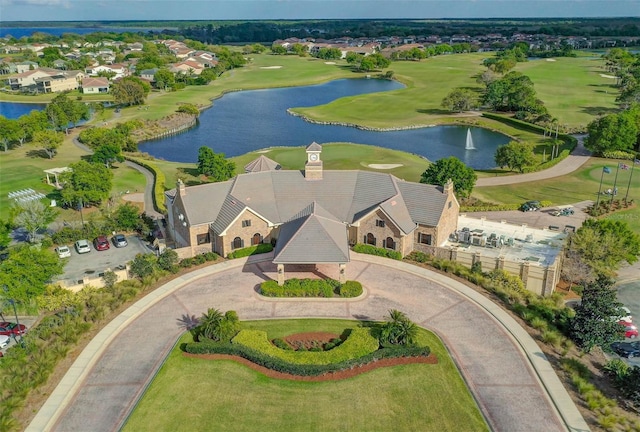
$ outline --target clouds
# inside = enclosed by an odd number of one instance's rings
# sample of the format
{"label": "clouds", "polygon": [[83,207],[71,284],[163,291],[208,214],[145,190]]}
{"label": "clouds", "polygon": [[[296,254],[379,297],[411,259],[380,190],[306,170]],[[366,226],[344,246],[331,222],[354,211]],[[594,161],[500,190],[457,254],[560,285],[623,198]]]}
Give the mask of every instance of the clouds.
{"label": "clouds", "polygon": [[323,19],[362,18],[515,18],[544,17],[607,17],[640,15],[640,0],[391,0],[154,0],[0,0],[3,21],[22,20],[30,21],[57,20],[211,20],[236,19]]}

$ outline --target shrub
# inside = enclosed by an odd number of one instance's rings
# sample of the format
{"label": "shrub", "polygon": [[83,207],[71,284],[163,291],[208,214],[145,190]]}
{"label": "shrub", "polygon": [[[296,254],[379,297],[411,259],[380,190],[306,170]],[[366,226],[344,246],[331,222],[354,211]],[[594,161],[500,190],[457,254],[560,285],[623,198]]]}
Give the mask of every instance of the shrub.
{"label": "shrub", "polygon": [[370,335],[369,329],[363,328],[354,328],[351,332],[346,340],[339,346],[330,351],[322,352],[292,352],[283,350],[278,348],[269,342],[266,332],[257,330],[241,330],[232,340],[232,344],[239,344],[263,353],[269,356],[278,358],[286,361],[290,363],[305,364],[326,364],[335,363],[364,356],[377,350],[379,346],[377,339]]}
{"label": "shrub", "polygon": [[402,256],[400,252],[376,247],[371,245],[358,243],[352,247],[354,252],[384,257],[398,260],[402,260]]}
{"label": "shrub", "polygon": [[284,339],[280,338],[275,338],[277,339],[273,339],[272,343],[277,347],[284,350],[293,350],[293,349]]}
{"label": "shrub", "polygon": [[273,246],[269,243],[260,244],[244,248],[236,250],[228,254],[228,259],[234,259],[244,257],[271,252],[273,250]]}
{"label": "shrub", "polygon": [[[202,342],[185,344],[184,348],[186,352],[194,354],[204,354],[211,353],[237,355],[263,367],[280,372],[301,376],[316,376],[348,369],[358,366],[365,365],[378,360],[388,358],[426,356],[430,354],[430,349],[426,347],[395,347],[383,348],[361,357],[330,364],[303,364],[291,363],[277,357],[273,357],[260,351],[239,344],[225,343]],[[322,353],[306,352],[291,352],[292,355],[326,355],[332,353],[334,350]]]}
{"label": "shrub", "polygon": [[187,258],[183,259],[179,262],[179,266],[183,268],[188,268],[193,266],[194,264],[194,262],[193,258]]}
{"label": "shrub", "polygon": [[216,253],[212,252],[207,252],[202,255],[204,256],[206,261],[215,261],[218,259],[218,255]]}
{"label": "shrub", "polygon": [[358,297],[363,293],[363,289],[361,283],[354,281],[346,281],[343,285],[339,287],[339,293],[341,297],[349,298]]}
{"label": "shrub", "polygon": [[611,151],[606,151],[602,153],[602,157],[611,159],[615,159],[632,160],[635,158],[636,154],[632,152],[628,152],[617,150],[609,150]]}

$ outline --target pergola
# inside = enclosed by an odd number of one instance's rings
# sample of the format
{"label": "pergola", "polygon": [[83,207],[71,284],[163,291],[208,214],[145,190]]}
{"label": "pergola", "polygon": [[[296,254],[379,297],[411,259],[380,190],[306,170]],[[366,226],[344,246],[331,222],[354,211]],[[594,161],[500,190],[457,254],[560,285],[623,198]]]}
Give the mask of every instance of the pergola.
{"label": "pergola", "polygon": [[[54,186],[59,189],[63,188],[62,187],[59,182],[59,175],[65,172],[71,171],[72,170],[68,167],[61,167],[57,168],[53,168],[45,170],[44,171],[46,175],[47,180],[47,184]],[[54,177],[56,183],[52,183],[50,176],[50,175]]]}

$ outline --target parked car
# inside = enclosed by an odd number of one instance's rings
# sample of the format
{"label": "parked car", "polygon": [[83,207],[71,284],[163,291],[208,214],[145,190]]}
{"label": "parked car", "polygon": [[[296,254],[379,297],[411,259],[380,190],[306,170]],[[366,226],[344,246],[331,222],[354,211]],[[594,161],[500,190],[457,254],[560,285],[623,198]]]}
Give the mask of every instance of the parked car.
{"label": "parked car", "polygon": [[118,248],[125,247],[129,244],[128,243],[126,237],[122,234],[115,234],[112,239],[114,246]]}
{"label": "parked car", "polygon": [[540,202],[538,201],[527,201],[520,206],[520,210],[525,212],[530,211],[538,211],[541,207]]}
{"label": "parked car", "polygon": [[4,335],[9,336],[18,335],[26,333],[26,326],[22,324],[19,325],[15,323],[9,322],[0,322],[0,335]]}
{"label": "parked car", "polygon": [[65,245],[61,245],[63,246],[58,246],[55,250],[59,257],[60,258],[67,258],[71,257],[71,251],[69,247]]}
{"label": "parked car", "polygon": [[624,306],[620,307],[620,314],[618,318],[619,321],[625,321],[631,323],[632,323],[633,317],[632,317],[630,309]]}
{"label": "parked car", "polygon": [[574,209],[572,208],[565,208],[558,210],[551,213],[554,216],[569,216],[574,214]]}
{"label": "parked car", "polygon": [[640,357],[640,342],[636,341],[637,342],[616,342],[611,345],[611,347],[614,352],[622,357],[629,358],[636,357]]}
{"label": "parked car", "polygon": [[102,251],[110,249],[109,241],[108,241],[106,236],[100,236],[96,238],[95,237],[93,244],[94,244],[94,248],[98,251]]}
{"label": "parked car", "polygon": [[0,348],[3,348],[7,346],[11,340],[9,336],[5,335],[0,335]]}
{"label": "parked car", "polygon": [[619,324],[623,326],[624,328],[624,334],[625,338],[629,338],[633,339],[639,336],[638,327],[627,321],[619,321]]}
{"label": "parked car", "polygon": [[90,253],[91,249],[90,245],[88,241],[89,240],[84,239],[83,240],[79,240],[75,242],[75,248],[78,254]]}

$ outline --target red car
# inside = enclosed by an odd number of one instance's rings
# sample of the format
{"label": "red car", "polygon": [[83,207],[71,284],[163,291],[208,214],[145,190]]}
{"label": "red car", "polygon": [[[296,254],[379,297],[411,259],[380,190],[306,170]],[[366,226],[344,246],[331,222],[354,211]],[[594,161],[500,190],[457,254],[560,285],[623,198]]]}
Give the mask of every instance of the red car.
{"label": "red car", "polygon": [[21,324],[20,324],[18,328],[18,324],[10,322],[0,322],[0,335],[12,336],[26,333],[26,326]]}
{"label": "red car", "polygon": [[107,250],[111,247],[110,246],[109,242],[106,236],[100,236],[95,239],[94,240],[94,248],[98,251],[102,251]]}
{"label": "red car", "polygon": [[638,337],[639,333],[637,327],[631,323],[627,321],[619,321],[619,324],[623,326],[625,331],[625,338],[629,338],[633,339]]}

